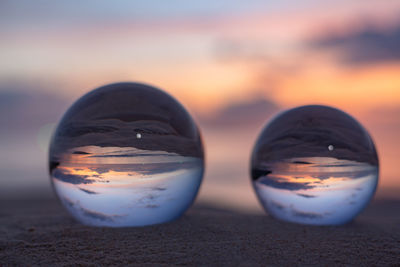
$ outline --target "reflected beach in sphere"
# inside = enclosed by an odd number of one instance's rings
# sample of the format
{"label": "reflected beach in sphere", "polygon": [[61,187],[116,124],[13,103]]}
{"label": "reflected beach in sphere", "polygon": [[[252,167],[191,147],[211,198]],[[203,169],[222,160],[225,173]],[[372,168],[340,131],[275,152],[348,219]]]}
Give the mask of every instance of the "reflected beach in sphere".
{"label": "reflected beach in sphere", "polygon": [[90,92],[75,102],[63,117],[56,130],[51,141],[49,157],[49,170],[53,186],[59,198],[68,211],[80,222],[87,225],[116,227],[149,225],[167,222],[175,219],[182,215],[195,199],[202,180],[204,168],[203,149],[199,131],[189,114],[175,99],[160,90],[146,85],[134,83],[119,83],[102,87]]}
{"label": "reflected beach in sphere", "polygon": [[351,221],[369,203],[377,187],[379,170],[378,157],[372,140],[368,133],[357,121],[347,114],[339,110],[324,106],[314,106],[297,107],[282,113],[273,119],[263,130],[257,141],[252,154],[251,165],[251,176],[253,185],[259,200],[266,211],[275,218],[296,223],[320,225],[338,225]]}

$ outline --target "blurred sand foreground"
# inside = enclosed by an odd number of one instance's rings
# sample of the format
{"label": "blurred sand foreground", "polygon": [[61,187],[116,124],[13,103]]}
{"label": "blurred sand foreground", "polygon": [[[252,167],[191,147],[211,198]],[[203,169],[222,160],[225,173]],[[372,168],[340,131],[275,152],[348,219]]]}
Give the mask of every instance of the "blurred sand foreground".
{"label": "blurred sand foreground", "polygon": [[167,224],[138,228],[90,228],[76,223],[54,198],[36,199],[27,200],[0,200],[0,266],[15,265],[21,266],[34,265],[149,265],[195,265],[232,266],[241,265],[250,266],[273,265],[365,265],[392,266],[400,264],[400,200],[375,200],[353,223],[339,227],[313,227],[279,222],[264,214],[256,212],[245,213],[226,209],[203,202],[197,202],[182,218]]}

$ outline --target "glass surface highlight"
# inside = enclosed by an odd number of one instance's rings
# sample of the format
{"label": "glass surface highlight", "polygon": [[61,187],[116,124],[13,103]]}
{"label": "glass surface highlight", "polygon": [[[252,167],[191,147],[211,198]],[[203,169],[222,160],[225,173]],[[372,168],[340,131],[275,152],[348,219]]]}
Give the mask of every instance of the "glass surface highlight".
{"label": "glass surface highlight", "polygon": [[252,154],[251,165],[251,175],[253,186],[260,202],[266,211],[275,218],[291,222],[318,225],[340,225],[350,221],[363,210],[372,198],[377,186],[379,173],[379,162],[373,141],[365,129],[353,118],[340,110],[325,106],[315,106],[298,107],[282,113],[273,119],[263,130],[257,141]]}
{"label": "glass surface highlight", "polygon": [[49,157],[49,168],[52,184],[63,205],[77,220],[86,225],[118,227],[129,226],[142,226],[167,222],[175,219],[182,215],[195,199],[202,180],[204,168],[203,149],[199,131],[189,114],[177,101],[163,91],[146,85],[134,83],[119,83],[105,86],[88,93],[73,104],[63,117],[56,130],[51,142]]}

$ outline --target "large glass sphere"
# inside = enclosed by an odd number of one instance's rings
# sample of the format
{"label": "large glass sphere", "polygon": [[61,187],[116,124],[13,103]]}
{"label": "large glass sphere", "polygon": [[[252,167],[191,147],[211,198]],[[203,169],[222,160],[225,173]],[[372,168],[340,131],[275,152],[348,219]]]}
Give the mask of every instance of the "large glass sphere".
{"label": "large glass sphere", "polygon": [[368,204],[376,190],[379,166],[377,154],[372,140],[368,133],[357,121],[347,114],[339,110],[330,107],[313,105],[295,108],[282,113],[274,118],[263,130],[256,143],[252,154],[251,165],[251,175],[253,186],[260,201],[266,211],[271,215],[282,220],[304,224],[325,225],[334,225],[343,224],[351,220]]}
{"label": "large glass sphere", "polygon": [[56,130],[51,142],[49,158],[49,166],[52,183],[59,198],[68,211],[79,221],[87,225],[119,227],[126,226],[140,226],[168,222],[181,216],[195,199],[202,179],[204,167],[202,143],[198,129],[187,111],[173,98],[161,90],[143,84],[131,83],[118,83],[105,86],[92,91],[82,97],[72,105],[63,117]]}

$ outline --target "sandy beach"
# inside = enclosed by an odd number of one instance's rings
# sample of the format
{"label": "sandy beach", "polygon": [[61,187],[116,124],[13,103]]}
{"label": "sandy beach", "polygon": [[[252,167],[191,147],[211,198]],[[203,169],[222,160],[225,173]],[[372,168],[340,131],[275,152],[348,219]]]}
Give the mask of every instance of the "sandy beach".
{"label": "sandy beach", "polygon": [[214,266],[317,265],[365,265],[392,266],[400,265],[400,200],[376,200],[354,221],[348,225],[337,227],[320,227],[299,225],[281,222],[261,213],[253,212],[239,212],[217,207],[207,203],[198,202],[182,217],[176,221],[167,224],[136,228],[94,228],[80,225],[71,218],[55,198],[47,197],[41,199],[12,200],[2,199],[0,203],[0,262],[2,266],[97,265],[208,265]]}

